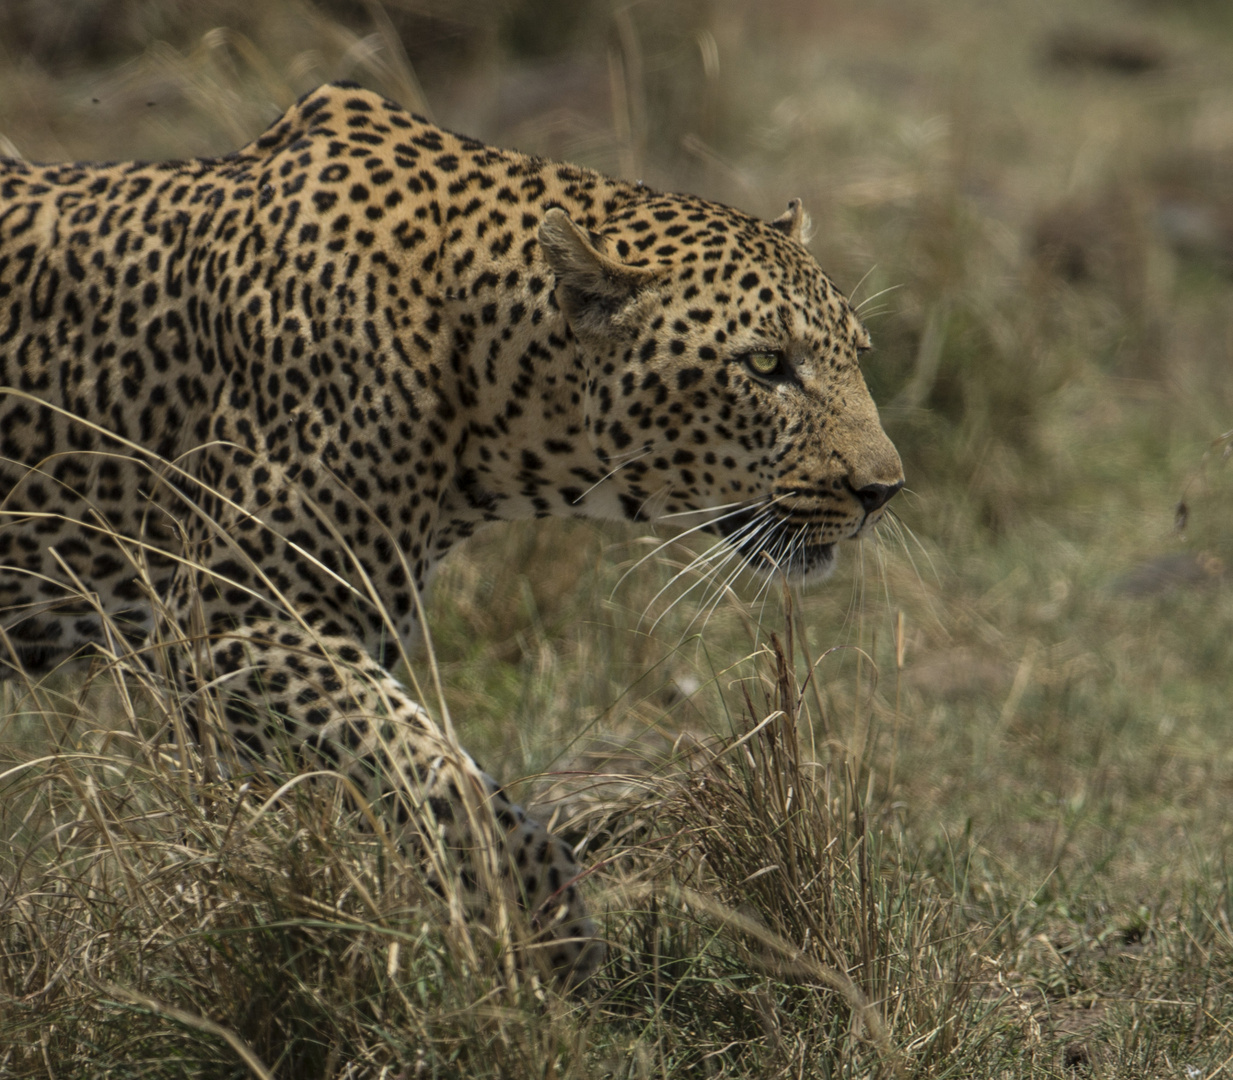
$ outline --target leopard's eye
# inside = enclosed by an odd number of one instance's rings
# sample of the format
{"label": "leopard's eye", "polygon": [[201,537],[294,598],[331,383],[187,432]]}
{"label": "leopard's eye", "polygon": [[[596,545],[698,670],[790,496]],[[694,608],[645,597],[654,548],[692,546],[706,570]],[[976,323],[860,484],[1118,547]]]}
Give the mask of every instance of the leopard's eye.
{"label": "leopard's eye", "polygon": [[760,351],[747,354],[745,358],[746,364],[753,373],[761,377],[772,377],[780,370],[782,359],[782,354],[772,351]]}

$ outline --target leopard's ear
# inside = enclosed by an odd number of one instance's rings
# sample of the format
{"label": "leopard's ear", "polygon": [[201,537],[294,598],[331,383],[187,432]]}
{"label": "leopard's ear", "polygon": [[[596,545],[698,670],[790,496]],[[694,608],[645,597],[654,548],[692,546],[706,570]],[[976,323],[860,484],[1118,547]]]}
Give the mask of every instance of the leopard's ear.
{"label": "leopard's ear", "polygon": [[554,207],[547,211],[539,227],[538,237],[546,261],[557,277],[556,297],[571,327],[578,336],[611,336],[623,334],[630,328],[633,303],[645,287],[659,278],[663,272],[657,268],[628,266],[600,252],[585,231],[575,224],[563,209]]}
{"label": "leopard's ear", "polygon": [[803,208],[802,201],[798,198],[790,201],[786,212],[770,222],[771,226],[783,232],[790,238],[803,246],[807,244],[812,234],[812,223],[809,215]]}

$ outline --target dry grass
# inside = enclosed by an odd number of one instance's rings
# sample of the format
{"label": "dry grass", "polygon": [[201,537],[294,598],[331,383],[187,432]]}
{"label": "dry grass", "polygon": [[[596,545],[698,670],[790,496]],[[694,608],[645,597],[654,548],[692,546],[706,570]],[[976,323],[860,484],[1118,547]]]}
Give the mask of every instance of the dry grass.
{"label": "dry grass", "polygon": [[[146,675],[136,656],[119,656],[69,688],[20,686],[3,723],[9,760],[0,825],[8,841],[0,871],[0,977],[4,1075],[156,1076],[181,1069],[197,1075],[378,1076],[432,1068],[467,1076],[582,1075],[623,1055],[659,1070],[741,1075],[797,1075],[821,1050],[833,1071],[928,1071],[977,1040],[993,1010],[971,1000],[982,970],[972,929],[946,889],[870,819],[877,811],[859,761],[825,767],[803,756],[800,735],[812,720],[780,641],[772,639],[740,685],[747,717],[727,739],[691,744],[656,776],[609,777],[607,798],[576,796],[560,827],[601,842],[598,886],[612,958],[581,997],[562,998],[525,959],[526,919],[495,893],[484,920],[461,919],[453,896],[437,897],[365,807],[351,813],[337,780],[216,780],[208,755],[167,735],[188,704]],[[39,744],[38,757],[14,750]]]}
{"label": "dry grass", "polygon": [[[179,707],[164,689],[112,674],[6,688],[0,712],[0,1076],[760,1076],[1221,1077],[1233,1067],[1229,700],[1233,700],[1232,475],[1226,435],[1233,412],[1233,215],[1226,184],[1233,148],[1233,22],[1220,2],[1091,0],[1076,26],[1074,4],[921,0],[603,5],[461,3],[361,5],[92,3],[78,9],[122,13],[90,37],[32,20],[47,5],[13,4],[0,17],[0,136],[31,159],[179,156],[230,150],[316,81],[351,76],[476,135],[773,213],[800,194],[817,222],[816,254],[863,308],[879,347],[867,372],[910,475],[896,527],[807,598],[739,589],[710,612],[706,591],[658,593],[691,556],[677,544],[622,578],[651,548],[635,533],[553,521],[480,535],[442,569],[428,615],[453,717],[482,761],[552,802],[562,827],[588,846],[611,959],[587,997],[567,998],[503,958],[517,954],[519,912],[500,909],[480,924],[453,920],[397,852],[343,808],[332,784],[238,792],[183,751],[179,768],[156,737]],[[1133,73],[1107,57],[1149,57]]]}

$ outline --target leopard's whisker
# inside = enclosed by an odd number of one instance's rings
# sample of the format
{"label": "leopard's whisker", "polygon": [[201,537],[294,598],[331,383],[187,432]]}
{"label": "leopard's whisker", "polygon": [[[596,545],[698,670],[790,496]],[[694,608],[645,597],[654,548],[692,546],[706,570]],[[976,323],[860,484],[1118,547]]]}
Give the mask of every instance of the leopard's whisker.
{"label": "leopard's whisker", "polygon": [[581,503],[605,482],[609,480],[627,466],[650,455],[653,451],[648,447],[636,452],[631,452],[631,456],[620,462],[587,488],[575,499],[575,503]]}
{"label": "leopard's whisker", "polygon": [[733,543],[734,539],[742,539],[742,534],[754,529],[759,522],[756,517],[753,521],[744,524],[727,537],[718,540],[702,553],[696,556],[684,567],[677,572],[651,599],[644,607],[644,616],[664,593],[668,591],[684,576],[692,572],[699,566],[707,566],[707,571],[695,582],[674,598],[665,611],[660,614],[651,625],[648,632],[652,632],[659,623],[672,609],[695,589],[707,583],[716,571],[710,560],[711,554],[718,549],[728,548],[718,567],[722,568],[733,558],[742,559],[740,552]]}
{"label": "leopard's whisker", "polygon": [[[702,618],[702,623],[699,632],[703,632],[717,609],[724,596],[733,595],[733,584],[748,567],[747,563],[743,558],[738,560],[726,577],[714,590],[701,606],[699,611],[685,629],[685,634]],[[773,530],[775,522],[770,522],[768,527]]]}
{"label": "leopard's whisker", "polygon": [[904,287],[903,283],[899,283],[887,287],[871,295],[863,300],[858,304],[853,305],[855,310],[864,317],[865,315],[865,308],[871,303],[881,297]]}
{"label": "leopard's whisker", "polygon": [[[650,609],[654,604],[679,578],[701,566],[705,568],[698,581],[675,597],[665,610],[652,622],[652,630],[691,592],[698,587],[711,585],[730,563],[735,563],[734,573],[729,577],[728,583],[744,568],[746,559],[739,545],[751,537],[755,537],[764,526],[770,508],[764,508],[752,519],[699,555],[673,577],[646,605],[644,611]],[[724,549],[723,558],[717,563],[711,561],[712,552]],[[696,620],[696,615],[686,628],[686,633]],[[722,593],[728,582],[719,588]]]}
{"label": "leopard's whisker", "polygon": [[861,313],[862,321],[869,322],[880,318],[891,310],[890,305],[882,305]]}
{"label": "leopard's whisker", "polygon": [[654,509],[657,502],[661,504],[671,497],[671,485],[665,482],[653,492],[646,496],[640,505],[639,509],[640,513],[639,518],[654,522],[662,519],[663,515]]}
{"label": "leopard's whisker", "polygon": [[[725,510],[746,508],[750,505],[749,500],[740,500],[712,507],[704,507],[696,509],[679,511],[660,515],[654,520],[659,521],[667,521],[675,518],[705,514],[718,513]],[[721,520],[717,518],[713,520]]]}
{"label": "leopard's whisker", "polygon": [[617,591],[630,575],[648,561],[659,555],[673,544],[694,534],[704,531],[718,522],[742,512],[746,508],[742,505],[730,512],[708,520],[665,539],[655,544],[648,553],[637,560],[634,564],[624,571],[613,587],[610,596],[614,596]]}
{"label": "leopard's whisker", "polygon": [[[699,532],[704,531],[729,518],[745,512],[751,508],[748,502],[727,504],[713,509],[727,511],[673,535],[656,544],[648,553],[639,559],[623,573],[614,586],[610,595],[614,595],[629,576],[646,562],[658,555],[674,543]],[[782,500],[785,496],[776,496],[766,502],[767,508]],[[724,538],[724,542],[731,543],[734,534]],[[714,550],[719,545],[714,545],[710,550]],[[656,520],[664,520],[663,516]]]}
{"label": "leopard's whisker", "polygon": [[759,615],[756,625],[761,626],[763,612],[771,594],[771,587],[775,580],[783,576],[786,567],[791,566],[794,548],[803,548],[805,543],[805,532],[798,528],[791,536],[785,537],[781,535],[777,540],[776,547],[783,548],[786,542],[786,548],[781,558],[776,558],[774,550],[769,553],[774,565],[772,572],[763,573],[763,579],[759,585],[751,604],[759,604]]}
{"label": "leopard's whisker", "polygon": [[856,310],[860,309],[856,299],[857,295],[867,279],[872,275],[877,268],[876,262],[869,267],[853,287],[848,294],[848,301],[853,305]]}
{"label": "leopard's whisker", "polygon": [[[740,553],[734,550],[725,553],[724,558],[716,564],[688,590],[676,597],[651,625],[650,633],[656,628],[684,598],[690,591],[700,586],[705,586],[704,597],[694,615],[679,634],[680,641],[684,639],[707,610],[710,596],[726,596],[733,580],[738,577],[744,568],[744,560],[740,557]],[[722,582],[716,586],[715,581],[731,563],[732,568]]]}
{"label": "leopard's whisker", "polygon": [[886,524],[894,536],[898,538],[904,553],[918,579],[923,578],[911,549],[913,545],[927,563],[929,571],[935,581],[941,578],[928,550],[916,534],[893,508],[888,506],[879,525]]}
{"label": "leopard's whisker", "polygon": [[[682,632],[687,634],[701,616],[704,629],[723,596],[731,594],[733,583],[748,566],[748,561],[735,546],[730,556],[721,563],[710,577],[709,584],[714,585],[715,580],[732,559],[736,560],[734,567],[724,580],[710,593],[706,595],[700,604],[699,611]],[[771,517],[769,506],[748,524],[754,528],[750,536],[741,538],[743,542],[758,544],[762,533],[772,537],[783,522]]]}

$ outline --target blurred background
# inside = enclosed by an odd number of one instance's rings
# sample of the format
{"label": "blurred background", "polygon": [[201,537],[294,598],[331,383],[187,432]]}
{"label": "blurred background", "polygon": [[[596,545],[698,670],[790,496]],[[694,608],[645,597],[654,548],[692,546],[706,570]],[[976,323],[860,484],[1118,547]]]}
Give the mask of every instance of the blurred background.
{"label": "blurred background", "polygon": [[[876,344],[865,371],[909,478],[879,542],[846,552],[834,581],[793,599],[802,671],[817,660],[814,752],[861,762],[888,822],[921,838],[968,830],[1014,888],[1069,917],[1164,911],[1187,880],[1204,878],[1228,851],[1233,780],[1233,468],[1233,5],[1220,0],[389,0],[5,0],[0,7],[0,149],[32,160],[156,158],[223,154],[255,136],[299,95],[325,80],[355,79],[460,132],[774,216],[799,195],[817,226],[811,250],[861,310]],[[430,619],[452,710],[467,740],[508,777],[595,759],[605,746],[638,760],[686,732],[724,730],[744,658],[786,621],[782,589],[744,582],[726,590],[682,570],[693,553],[673,544],[624,577],[660,540],[615,527],[547,522],[492,530],[473,540],[437,578]]]}

